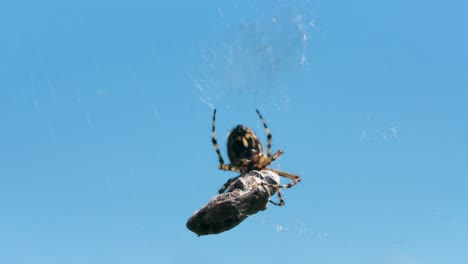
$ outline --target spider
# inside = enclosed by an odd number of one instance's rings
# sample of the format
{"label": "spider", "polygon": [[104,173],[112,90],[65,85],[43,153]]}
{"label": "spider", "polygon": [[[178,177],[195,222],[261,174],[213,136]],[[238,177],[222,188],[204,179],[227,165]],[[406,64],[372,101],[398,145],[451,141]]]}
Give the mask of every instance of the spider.
{"label": "spider", "polygon": [[222,187],[219,191],[220,195],[229,187],[232,182],[246,173],[255,170],[269,170],[279,175],[292,180],[291,182],[285,185],[278,185],[266,184],[276,189],[280,203],[269,201],[278,206],[283,206],[285,203],[281,193],[280,188],[290,188],[297,184],[301,180],[300,176],[267,167],[281,155],[283,154],[283,150],[279,150],[272,155],[271,150],[272,135],[264,119],[257,108],[256,111],[265,129],[267,136],[267,154],[264,153],[262,143],[251,129],[242,125],[238,125],[231,130],[228,137],[227,146],[228,157],[231,163],[226,165],[218,146],[216,136],[215,129],[216,109],[214,109],[212,124],[212,142],[219,159],[219,169],[221,170],[238,172],[242,173],[239,176],[229,179]]}

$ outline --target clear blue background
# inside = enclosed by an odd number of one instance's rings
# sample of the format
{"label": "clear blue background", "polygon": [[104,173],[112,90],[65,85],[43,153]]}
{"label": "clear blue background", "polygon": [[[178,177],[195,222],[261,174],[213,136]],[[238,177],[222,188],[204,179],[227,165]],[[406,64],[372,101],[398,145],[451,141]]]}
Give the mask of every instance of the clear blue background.
{"label": "clear blue background", "polygon": [[[0,262],[7,264],[36,263],[335,263],[419,264],[424,263],[467,263],[468,210],[466,205],[468,184],[468,92],[468,5],[466,1],[239,1],[169,2],[81,1],[75,4],[58,1],[2,1],[0,8]],[[197,237],[184,227],[189,216],[213,197],[221,185],[236,173],[219,171],[216,156],[210,141],[212,107],[218,108],[217,136],[226,159],[225,139],[230,129],[240,123],[252,127],[262,139],[266,137],[254,109],[261,110],[273,133],[273,150],[284,149],[286,153],[271,166],[302,175],[303,182],[284,192],[286,207],[272,207],[251,217],[234,229],[216,236]]]}

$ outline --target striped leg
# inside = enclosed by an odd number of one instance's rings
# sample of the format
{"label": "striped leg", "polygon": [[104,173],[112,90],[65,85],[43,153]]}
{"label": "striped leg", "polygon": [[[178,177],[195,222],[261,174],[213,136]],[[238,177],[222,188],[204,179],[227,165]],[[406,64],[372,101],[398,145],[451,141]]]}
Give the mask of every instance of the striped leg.
{"label": "striped leg", "polygon": [[284,206],[285,204],[285,202],[281,193],[281,191],[280,187],[276,185],[277,186],[273,185],[276,189],[276,192],[278,196],[279,202],[280,203],[275,202],[271,200],[269,200],[269,202],[277,206]]}
{"label": "striped leg", "polygon": [[256,111],[263,124],[264,127],[267,135],[267,157],[271,157],[271,148],[272,136],[268,127],[264,119],[260,113],[258,109],[256,109]]}
{"label": "striped leg", "polygon": [[214,111],[212,121],[212,137],[211,135],[213,145],[218,157],[219,161],[219,169],[224,170],[238,172],[240,172],[240,169],[236,167],[229,164],[225,164],[224,160],[221,153],[219,149],[219,146],[217,142],[215,128],[216,113],[216,109],[214,109]]}
{"label": "striped leg", "polygon": [[237,172],[242,172],[240,168],[236,166],[232,166],[231,164],[220,164],[219,167],[220,170],[230,171]]}
{"label": "striped leg", "polygon": [[271,203],[278,206],[282,206],[286,203],[285,202],[282,196],[281,189],[282,188],[290,188],[297,184],[297,183],[301,181],[301,177],[300,176],[284,172],[279,170],[269,168],[265,168],[271,171],[276,173],[281,176],[293,180],[289,183],[284,185],[274,185],[268,184],[272,187],[275,188],[279,199],[279,203],[270,200]]}
{"label": "striped leg", "polygon": [[297,184],[297,183],[301,181],[301,177],[297,175],[292,174],[282,171],[274,169],[268,168],[267,169],[281,176],[292,180],[291,182],[285,185],[279,185],[280,188],[290,188]]}
{"label": "striped leg", "polygon": [[225,192],[228,187],[229,187],[231,183],[238,179],[238,178],[242,176],[242,174],[234,178],[229,179],[218,191],[219,194],[221,194]]}
{"label": "striped leg", "polygon": [[223,164],[224,166],[224,160],[220,151],[219,148],[216,137],[215,128],[215,127],[216,109],[214,109],[213,117],[212,122],[212,142],[215,150],[217,154],[219,159],[220,167],[220,169]]}
{"label": "striped leg", "polygon": [[271,189],[274,189],[278,197],[279,201],[279,203],[272,200],[269,200],[269,202],[277,206],[284,206],[285,204],[285,202],[281,192],[281,187],[280,185],[272,184],[264,182],[263,185],[268,187],[270,190],[271,192]]}

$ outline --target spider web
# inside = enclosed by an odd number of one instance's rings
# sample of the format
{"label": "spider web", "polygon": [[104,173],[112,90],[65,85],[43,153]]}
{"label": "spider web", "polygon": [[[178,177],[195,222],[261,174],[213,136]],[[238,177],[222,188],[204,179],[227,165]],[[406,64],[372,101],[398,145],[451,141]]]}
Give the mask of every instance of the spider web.
{"label": "spider web", "polygon": [[202,102],[213,108],[215,104],[224,100],[226,96],[246,94],[255,99],[269,98],[274,95],[280,99],[275,98],[274,102],[288,103],[287,92],[281,84],[288,75],[307,70],[307,53],[311,32],[318,30],[310,16],[289,3],[277,2],[277,11],[270,14],[261,13],[256,15],[255,19],[247,18],[240,18],[233,23],[235,27],[231,29],[222,9],[218,8],[218,12],[221,20],[222,31],[226,34],[225,40],[218,43],[206,44],[201,47],[200,54],[200,64],[193,79],[193,86],[196,94]]}
{"label": "spider web", "polygon": [[371,117],[368,112],[366,115],[366,121],[365,125],[360,132],[359,139],[364,142],[377,142],[379,141],[388,142],[399,139],[400,135],[400,127],[396,121],[384,123],[386,124],[379,123]]}

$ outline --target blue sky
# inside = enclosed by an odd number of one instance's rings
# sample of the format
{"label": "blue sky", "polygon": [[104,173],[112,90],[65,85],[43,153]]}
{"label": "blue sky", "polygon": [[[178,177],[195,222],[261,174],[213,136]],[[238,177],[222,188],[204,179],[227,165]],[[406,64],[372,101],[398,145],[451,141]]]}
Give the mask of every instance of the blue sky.
{"label": "blue sky", "polygon": [[[0,147],[0,263],[216,263],[260,263],[378,263],[387,264],[468,263],[465,245],[468,231],[467,189],[468,109],[466,105],[468,81],[468,34],[466,30],[468,4],[464,1],[271,1],[139,2],[116,1],[95,3],[91,1],[69,4],[57,1],[12,1],[0,3],[0,119],[2,123]],[[217,158],[210,141],[212,107],[218,108],[217,123],[218,139],[226,159],[225,139],[230,129],[239,123],[253,128],[262,140],[267,139],[254,109],[259,108],[273,133],[273,151],[284,148],[285,154],[271,166],[302,175],[303,182],[284,192],[286,207],[271,207],[246,220],[233,230],[215,236],[197,237],[184,227],[192,213],[209,201],[226,180],[237,174],[218,170]]]}

